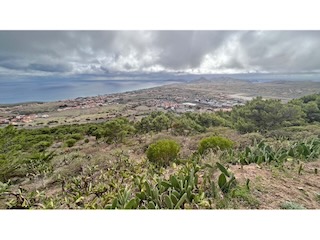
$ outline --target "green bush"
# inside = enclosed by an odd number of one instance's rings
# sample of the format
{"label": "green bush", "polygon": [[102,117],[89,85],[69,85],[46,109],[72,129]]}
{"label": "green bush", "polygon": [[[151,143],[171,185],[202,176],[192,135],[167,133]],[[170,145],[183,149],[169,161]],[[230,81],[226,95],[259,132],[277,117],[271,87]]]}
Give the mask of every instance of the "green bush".
{"label": "green bush", "polygon": [[201,140],[199,145],[198,152],[201,154],[205,153],[206,151],[210,149],[214,151],[219,150],[223,150],[232,148],[234,143],[230,140],[229,139],[217,136],[213,136],[211,137],[205,138]]}
{"label": "green bush", "polygon": [[83,137],[81,134],[77,133],[70,135],[71,138],[77,140],[81,140]]}
{"label": "green bush", "polygon": [[77,141],[74,139],[67,139],[65,142],[66,146],[69,147],[75,146],[74,145]]}
{"label": "green bush", "polygon": [[[128,119],[124,118],[118,118],[109,121],[104,124],[104,130],[101,134],[105,139],[106,143],[112,144],[113,143],[123,143],[126,137],[135,132],[135,129],[129,121]],[[97,140],[98,139],[98,135],[96,135]],[[100,134],[100,132],[97,133]]]}
{"label": "green bush", "polygon": [[197,123],[197,122],[190,118],[184,116],[175,120],[175,121],[172,125],[172,133],[175,135],[182,135],[186,136],[192,134],[192,133],[205,132],[205,128]]}
{"label": "green bush", "polygon": [[151,161],[161,165],[167,165],[172,161],[176,159],[180,150],[180,145],[174,141],[172,140],[160,140],[155,143],[151,144],[148,148],[146,152],[147,156],[147,158]]}
{"label": "green bush", "polygon": [[262,97],[258,97],[250,101],[249,101],[243,106],[238,106],[234,107],[231,113],[231,118],[235,128],[242,133],[254,132],[259,131],[264,131],[278,129],[284,127],[303,125],[305,122],[305,114],[300,106],[292,104],[284,104],[279,100],[271,99],[267,100],[263,100]]}
{"label": "green bush", "polygon": [[46,141],[42,141],[34,145],[34,148],[40,151],[43,151],[51,145],[51,143]]}
{"label": "green bush", "polygon": [[0,180],[1,182],[5,182],[9,180],[10,178],[15,177],[20,177],[25,176],[25,173],[21,166],[23,166],[25,162],[23,158],[22,159],[18,158],[12,154],[11,153],[9,154],[0,154]]}

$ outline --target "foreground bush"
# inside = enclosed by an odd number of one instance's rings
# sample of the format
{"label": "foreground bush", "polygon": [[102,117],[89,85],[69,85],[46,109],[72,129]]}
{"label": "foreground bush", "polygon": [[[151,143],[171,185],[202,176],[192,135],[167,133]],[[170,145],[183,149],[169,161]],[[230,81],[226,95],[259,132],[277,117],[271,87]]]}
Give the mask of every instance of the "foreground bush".
{"label": "foreground bush", "polygon": [[71,138],[72,139],[68,139],[65,141],[65,145],[68,147],[70,147],[74,146],[77,141],[75,139]]}
{"label": "foreground bush", "polygon": [[205,153],[206,151],[210,149],[214,151],[219,150],[223,150],[232,148],[233,144],[234,143],[230,140],[229,139],[217,136],[213,136],[211,137],[205,138],[201,140],[199,145],[198,152],[201,154]]}
{"label": "foreground bush", "polygon": [[21,167],[24,163],[24,161],[25,160],[16,158],[16,156],[13,156],[9,154],[5,155],[6,154],[0,154],[0,182],[5,182],[9,180],[10,178],[19,176],[17,177],[25,176],[25,173],[22,169],[21,171]]}
{"label": "foreground bush", "polygon": [[150,161],[154,162],[161,165],[167,165],[172,161],[176,159],[180,150],[180,148],[179,144],[172,140],[160,140],[155,143],[151,144],[148,148],[146,153],[149,160]]}

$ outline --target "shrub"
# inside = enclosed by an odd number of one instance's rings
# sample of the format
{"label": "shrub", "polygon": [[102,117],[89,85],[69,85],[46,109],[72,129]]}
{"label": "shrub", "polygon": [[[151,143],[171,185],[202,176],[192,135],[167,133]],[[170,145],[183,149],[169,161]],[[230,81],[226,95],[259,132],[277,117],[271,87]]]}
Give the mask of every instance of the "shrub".
{"label": "shrub", "polygon": [[176,159],[180,150],[180,145],[173,140],[169,140],[165,139],[167,140],[160,140],[155,143],[151,144],[146,151],[147,157],[150,161],[157,163],[161,165],[167,165],[172,161]]}
{"label": "shrub", "polygon": [[89,143],[89,139],[86,138],[84,141],[85,143]]}
{"label": "shrub", "polygon": [[53,168],[50,162],[52,162],[51,161],[55,155],[54,152],[48,152],[50,153],[42,152],[35,152],[25,160],[24,168],[27,173],[27,175],[31,174],[32,175],[42,175],[50,173],[53,171]]}
{"label": "shrub", "polygon": [[248,207],[251,209],[256,209],[259,207],[260,203],[250,192],[247,187],[243,186],[239,186],[235,188],[231,193],[232,198],[236,200],[243,205]]}
{"label": "shrub", "polygon": [[213,136],[211,137],[205,138],[201,140],[199,145],[198,152],[201,154],[205,153],[206,151],[210,149],[214,151],[219,150],[219,149],[222,150],[233,148],[232,147],[234,143],[230,140],[229,139],[217,136]]}
{"label": "shrub", "polygon": [[205,128],[197,123],[197,122],[189,118],[183,117],[182,117],[178,119],[172,124],[172,131],[174,135],[186,135],[184,136],[194,133],[201,132],[205,132]]}
{"label": "shrub", "polygon": [[305,120],[305,115],[301,107],[296,105],[290,104],[284,104],[279,100],[270,99],[268,100],[263,100],[262,97],[258,97],[248,102],[243,106],[237,106],[232,110],[231,115],[235,128],[242,133],[253,132],[260,130],[260,131],[271,130],[277,129],[281,127],[295,126],[304,124]]}
{"label": "shrub", "polygon": [[254,142],[260,142],[264,139],[263,135],[259,134],[261,133],[256,132],[252,132],[252,133],[243,134],[245,135],[243,137],[247,138],[251,141],[252,145]]}
{"label": "shrub", "polygon": [[[104,126],[104,133],[103,131],[101,135],[105,137],[105,141],[110,144],[115,143],[120,143],[124,142],[125,138],[131,134],[134,133],[135,129],[129,121],[125,118],[116,118],[118,119],[111,120],[105,123]],[[98,136],[95,137],[98,139]]]}
{"label": "shrub", "polygon": [[170,114],[166,114],[162,112],[158,111],[160,112],[153,112],[149,114],[148,115],[148,116],[142,118],[140,122],[137,122],[136,126],[136,130],[141,133],[145,133],[153,131],[156,132],[160,132],[164,130],[168,130],[170,128],[172,121]]}
{"label": "shrub", "polygon": [[43,151],[51,145],[51,143],[46,141],[42,141],[34,145],[34,148],[40,151]]}
{"label": "shrub", "polygon": [[216,114],[212,113],[203,113],[198,115],[197,120],[198,124],[207,128],[214,126],[227,126],[228,124],[226,120],[222,117]]}
{"label": "shrub", "polygon": [[9,153],[10,154],[0,154],[0,180],[1,182],[5,182],[9,180],[10,178],[15,177],[20,177],[25,176],[25,173],[21,166],[23,166],[25,162],[24,163],[24,159],[16,158],[18,157],[13,154]]}
{"label": "shrub", "polygon": [[83,138],[81,134],[77,133],[73,134],[71,134],[70,137],[75,140],[81,140]]}
{"label": "shrub", "polygon": [[77,141],[74,139],[67,139],[65,142],[66,146],[69,147],[75,146],[74,145]]}
{"label": "shrub", "polygon": [[8,182],[4,183],[0,181],[0,194],[8,191],[10,187],[10,179]]}
{"label": "shrub", "polygon": [[294,202],[287,201],[280,204],[280,206],[281,209],[291,209],[289,210],[294,209],[306,209],[305,207],[299,204]]}

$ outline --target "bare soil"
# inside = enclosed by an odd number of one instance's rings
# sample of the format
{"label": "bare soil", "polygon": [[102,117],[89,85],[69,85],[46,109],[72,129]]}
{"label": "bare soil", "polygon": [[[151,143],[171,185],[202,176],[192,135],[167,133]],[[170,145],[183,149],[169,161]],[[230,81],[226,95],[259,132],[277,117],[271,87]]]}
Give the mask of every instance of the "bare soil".
{"label": "bare soil", "polygon": [[299,204],[308,209],[320,209],[320,200],[318,196],[320,193],[320,175],[315,173],[315,168],[320,169],[320,161],[314,162],[304,163],[303,169],[300,176],[298,172],[298,165],[293,167],[289,165],[282,170],[268,166],[260,166],[256,164],[251,164],[243,167],[237,166],[230,166],[230,170],[234,173],[236,178],[240,183],[245,184],[246,179],[250,179],[252,194],[257,198],[260,203],[259,209],[280,209],[280,205],[285,202],[293,202]]}

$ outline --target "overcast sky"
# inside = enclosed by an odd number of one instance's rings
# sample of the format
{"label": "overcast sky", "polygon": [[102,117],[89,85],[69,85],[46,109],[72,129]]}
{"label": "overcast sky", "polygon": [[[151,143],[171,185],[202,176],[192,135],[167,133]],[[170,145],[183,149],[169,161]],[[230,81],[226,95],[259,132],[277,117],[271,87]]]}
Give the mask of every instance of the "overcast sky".
{"label": "overcast sky", "polygon": [[0,76],[11,76],[15,77],[28,76],[65,76],[94,75],[102,77],[117,73],[132,74],[151,73],[193,73],[197,74],[220,73],[246,73],[250,72],[283,73],[320,72],[320,31],[0,31]]}

